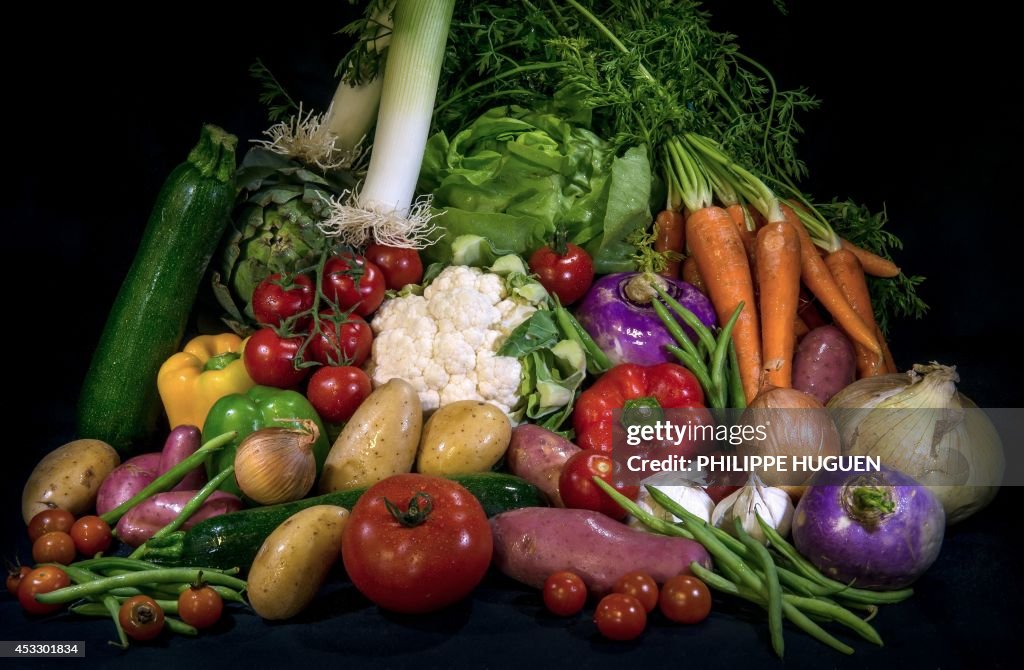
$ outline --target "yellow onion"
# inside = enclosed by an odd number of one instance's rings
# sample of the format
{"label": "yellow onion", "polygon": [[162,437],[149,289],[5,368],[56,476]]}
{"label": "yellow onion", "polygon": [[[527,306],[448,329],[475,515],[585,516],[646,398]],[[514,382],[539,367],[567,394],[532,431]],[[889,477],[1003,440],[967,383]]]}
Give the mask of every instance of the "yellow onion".
{"label": "yellow onion", "polygon": [[862,379],[847,387],[829,401],[829,405],[843,441],[844,454],[878,457],[884,465],[900,470],[930,488],[943,504],[948,524],[965,519],[989,503],[997,492],[1004,468],[1004,457],[998,433],[985,413],[955,388],[959,378],[955,368],[933,362],[928,365],[914,365],[910,372]]}
{"label": "yellow onion", "polygon": [[316,465],[312,447],[319,436],[319,430],[313,421],[298,421],[302,429],[276,427],[266,428],[256,431],[244,438],[237,450],[234,462],[236,480],[241,491],[250,499],[260,504],[269,505],[302,499],[312,489],[316,476]]}

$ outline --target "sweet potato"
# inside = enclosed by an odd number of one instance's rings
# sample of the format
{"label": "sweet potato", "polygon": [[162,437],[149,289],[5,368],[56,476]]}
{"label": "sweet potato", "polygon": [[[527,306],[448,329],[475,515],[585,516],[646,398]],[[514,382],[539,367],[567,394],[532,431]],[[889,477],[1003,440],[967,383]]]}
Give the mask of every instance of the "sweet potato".
{"label": "sweet potato", "polygon": [[552,506],[564,508],[558,489],[560,472],[566,461],[581,449],[567,439],[543,428],[532,424],[522,424],[513,429],[510,444],[506,454],[507,467],[511,473],[524,479],[540,489],[548,499]]}
{"label": "sweet potato", "polygon": [[[201,434],[198,427],[187,425],[183,425],[175,428],[169,433],[161,453],[158,475],[162,475],[200,448],[201,444]],[[207,478],[205,466],[201,465],[187,474],[184,479],[172,489],[173,491],[198,490],[207,482]]]}
{"label": "sweet potato", "polygon": [[101,515],[117,507],[137,494],[158,476],[161,454],[156,452],[139,455],[127,460],[112,471],[103,481],[98,492],[96,503],[96,513]]}
{"label": "sweet potato", "polygon": [[856,358],[853,346],[844,333],[834,326],[821,326],[812,330],[800,341],[794,356],[792,387],[818,399],[822,404],[826,404],[832,396],[854,381],[856,370]]}
{"label": "sweet potato", "polygon": [[650,574],[659,584],[678,574],[690,574],[690,564],[695,561],[711,568],[711,558],[699,543],[683,538],[656,535],[633,529],[600,513],[586,510],[550,508],[523,508],[498,515],[490,519],[494,543],[493,564],[506,575],[530,586],[541,588],[549,574],[564,570],[571,571],[581,576],[591,594],[599,596],[609,592],[618,578],[629,571],[640,571]]}
{"label": "sweet potato", "polygon": [[[139,546],[159,530],[175,519],[189,500],[194,497],[197,491],[173,491],[155,495],[132,509],[121,518],[116,527],[117,537],[130,546]],[[238,511],[242,506],[241,500],[235,496],[221,491],[215,491],[185,524],[182,529],[187,530],[201,521],[230,512]]]}

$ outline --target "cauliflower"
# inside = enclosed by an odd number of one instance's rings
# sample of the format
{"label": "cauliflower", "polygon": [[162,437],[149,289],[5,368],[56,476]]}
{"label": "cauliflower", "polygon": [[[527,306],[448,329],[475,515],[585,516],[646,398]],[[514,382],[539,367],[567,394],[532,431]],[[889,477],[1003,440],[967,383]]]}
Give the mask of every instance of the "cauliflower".
{"label": "cauliflower", "polygon": [[385,302],[370,323],[375,335],[369,369],[375,385],[383,384],[393,378],[403,378],[416,389],[424,409],[428,411],[459,400],[481,400],[494,404],[509,415],[519,400],[519,390],[523,369],[519,359],[495,354],[508,335],[536,311],[536,307],[510,298],[504,278],[477,268],[453,265],[442,271],[424,291],[422,296],[412,295],[396,297]]}

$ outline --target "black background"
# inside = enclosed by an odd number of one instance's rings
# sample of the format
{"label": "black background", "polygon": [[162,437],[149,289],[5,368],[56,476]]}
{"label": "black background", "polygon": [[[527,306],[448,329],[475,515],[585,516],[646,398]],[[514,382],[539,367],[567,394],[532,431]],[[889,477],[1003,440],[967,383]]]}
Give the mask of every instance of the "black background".
{"label": "black background", "polygon": [[[8,407],[7,423],[27,428],[22,437],[5,440],[3,552],[29,558],[19,514],[19,493],[29,470],[42,454],[73,437],[73,408],[85,368],[163,178],[187,154],[203,121],[218,123],[244,139],[258,137],[266,118],[246,68],[260,56],[306,105],[324,106],[332,93],[332,72],[346,42],[334,33],[350,12],[343,4],[220,7],[209,2],[201,7],[177,4],[150,18],[82,6],[65,11],[38,5],[8,31],[26,31],[32,48],[3,45],[8,81],[4,142],[7,166],[2,202],[7,291],[3,292],[8,387],[18,400]],[[807,190],[820,196],[850,196],[889,211],[892,228],[907,244],[897,260],[909,272],[929,277],[920,292],[933,309],[924,322],[900,322],[890,340],[900,366],[932,359],[959,365],[962,390],[984,407],[1022,407],[1019,254],[1022,210],[1018,204],[1019,108],[1011,99],[1021,91],[1014,24],[994,3],[972,3],[945,10],[930,3],[793,2],[785,19],[766,2],[710,3],[717,27],[739,34],[744,50],[772,69],[783,86],[806,84],[825,104],[806,118],[802,153],[812,171]],[[123,654],[103,646],[113,633],[108,622],[28,621],[5,595],[0,602],[0,639],[87,639],[89,657],[146,665],[176,662],[186,655],[212,662],[248,659],[257,666],[319,659],[376,665],[435,667],[566,663],[730,666],[746,661],[772,663],[763,617],[721,602],[708,624],[683,630],[657,623],[637,644],[613,645],[600,640],[585,617],[566,624],[544,616],[534,593],[493,576],[471,602],[436,617],[409,619],[383,616],[340,581],[300,625],[267,626],[251,615],[235,615],[218,633],[193,642],[179,639]],[[943,554],[910,603],[883,611],[876,623],[889,646],[881,651],[856,642],[857,655],[847,660],[794,632],[787,635],[788,665],[923,666],[1008,665],[1020,615],[1018,489],[1004,489],[991,509],[950,532]]]}

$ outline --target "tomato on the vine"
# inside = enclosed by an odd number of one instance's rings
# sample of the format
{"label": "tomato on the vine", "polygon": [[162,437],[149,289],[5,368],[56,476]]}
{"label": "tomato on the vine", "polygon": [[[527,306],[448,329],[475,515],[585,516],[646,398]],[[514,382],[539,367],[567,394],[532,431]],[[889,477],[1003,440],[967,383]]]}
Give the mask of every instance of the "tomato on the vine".
{"label": "tomato on the vine", "polygon": [[258,384],[282,388],[291,388],[298,385],[311,371],[307,368],[296,368],[295,359],[303,342],[303,337],[282,338],[271,328],[264,328],[252,335],[246,343],[243,356],[247,373]]}
{"label": "tomato on the vine", "polygon": [[220,620],[223,610],[223,600],[219,593],[208,585],[194,585],[180,593],[178,600],[178,614],[184,622],[199,629],[209,628]]}
{"label": "tomato on the vine", "polygon": [[586,509],[601,512],[615,519],[623,519],[626,515],[625,510],[593,482],[594,475],[613,486],[628,497],[633,498],[638,494],[638,486],[622,486],[615,483],[615,463],[609,455],[592,449],[587,449],[576,453],[566,462],[561,471],[559,479],[559,493],[566,507],[577,509]]}
{"label": "tomato on the vine", "polygon": [[8,591],[11,595],[16,597],[18,593],[18,588],[22,580],[33,570],[27,566],[15,566],[11,565],[6,580],[6,586]]}
{"label": "tomato on the vine", "polygon": [[34,614],[45,614],[57,611],[64,607],[64,604],[44,604],[36,601],[35,596],[39,594],[48,593],[68,586],[72,583],[66,572],[58,567],[54,566],[42,566],[31,571],[21,579],[17,593],[20,604],[25,611]]}
{"label": "tomato on the vine", "polygon": [[558,616],[573,616],[583,609],[587,596],[587,589],[582,579],[572,572],[562,571],[550,574],[543,585],[543,600],[548,610]]}
{"label": "tomato on the vine", "polygon": [[406,613],[419,613],[437,610],[466,597],[484,577],[492,556],[492,534],[487,518],[479,501],[463,486],[448,479],[417,474],[404,474],[389,477],[374,485],[363,494],[353,508],[342,535],[342,558],[347,573],[358,590],[383,609]]}
{"label": "tomato on the vine", "polygon": [[372,390],[371,381],[367,374],[357,367],[349,366],[323,367],[314,372],[307,386],[307,398],[320,417],[327,422],[336,423],[348,421],[359,406],[370,394]]}
{"label": "tomato on the vine", "polygon": [[158,636],[164,627],[165,619],[163,610],[151,597],[144,595],[137,595],[128,599],[121,605],[118,615],[119,621],[127,636],[138,641],[150,640]]}
{"label": "tomato on the vine", "polygon": [[638,571],[634,571],[625,574],[616,581],[613,587],[613,592],[634,596],[643,605],[645,612],[649,613],[655,609],[659,601],[659,590],[656,582],[649,574]]}
{"label": "tomato on the vine", "polygon": [[373,339],[372,330],[367,322],[358,314],[350,313],[345,320],[335,317],[332,311],[325,311],[319,315],[319,332],[313,334],[308,347],[308,356],[321,364],[339,366],[348,365],[360,367],[370,355]]}
{"label": "tomato on the vine", "polygon": [[587,252],[575,244],[567,243],[564,249],[545,247],[536,250],[529,259],[530,271],[537,275],[539,283],[550,293],[555,294],[563,305],[571,304],[584,296],[594,281],[594,268],[592,260]]}
{"label": "tomato on the vine", "polygon": [[377,244],[370,244],[365,251],[365,257],[380,268],[384,276],[387,289],[399,290],[408,284],[417,284],[422,280],[424,269],[418,251],[413,249],[393,247]]}
{"label": "tomato on the vine", "polygon": [[659,600],[659,607],[662,613],[670,620],[678,623],[693,624],[704,620],[710,614],[712,603],[710,591],[703,581],[690,575],[679,575],[670,579],[663,585]]}
{"label": "tomato on the vine", "polygon": [[74,516],[69,512],[63,509],[57,508],[50,508],[42,511],[33,516],[28,525],[28,536],[33,543],[43,535],[50,532],[69,532],[75,521]]}
{"label": "tomato on the vine", "polygon": [[33,560],[37,563],[53,563],[68,564],[74,561],[76,554],[75,544],[71,536],[65,532],[56,531],[44,534],[32,544],[32,551]]}
{"label": "tomato on the vine", "polygon": [[[262,280],[254,289],[251,302],[254,316],[261,325],[279,326],[287,319],[312,308],[315,295],[315,288],[311,279],[305,275],[296,275],[285,278],[279,273],[275,273]],[[301,319],[302,323],[296,323],[295,328],[302,330],[308,323],[308,319]]]}
{"label": "tomato on the vine", "polygon": [[384,276],[377,265],[363,257],[346,252],[332,257],[325,264],[323,272],[323,290],[329,300],[333,301],[342,310],[354,309],[355,313],[365,317],[374,312],[384,300],[386,290]]}
{"label": "tomato on the vine", "polygon": [[101,518],[97,516],[86,516],[77,520],[71,528],[70,534],[79,553],[83,555],[91,557],[98,553],[106,551],[112,542],[112,534],[110,526]]}
{"label": "tomato on the vine", "polygon": [[601,634],[607,638],[618,641],[626,641],[635,639],[642,633],[646,626],[647,616],[644,608],[640,601],[634,596],[618,593],[613,593],[604,597],[599,603],[595,611],[594,620]]}

